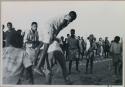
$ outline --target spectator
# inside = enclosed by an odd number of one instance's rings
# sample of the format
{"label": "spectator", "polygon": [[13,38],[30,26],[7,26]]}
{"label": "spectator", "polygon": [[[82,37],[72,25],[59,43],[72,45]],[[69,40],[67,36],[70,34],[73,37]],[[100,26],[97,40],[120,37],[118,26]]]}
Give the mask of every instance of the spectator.
{"label": "spectator", "polygon": [[118,36],[117,36],[114,38],[114,42],[112,42],[110,50],[112,57],[113,68],[114,70],[115,75],[116,75],[120,72],[118,72],[119,68],[119,64],[122,63],[122,46],[120,42],[118,41],[120,41],[120,37]]}
{"label": "spectator", "polygon": [[66,60],[69,60],[68,54],[69,52],[68,47],[68,43],[70,36],[70,34],[67,34],[67,38],[65,40],[66,45],[65,43],[66,55]]}
{"label": "spectator", "polygon": [[104,50],[105,58],[108,58],[109,54],[110,47],[110,43],[107,36],[106,38],[105,36],[104,46]]}
{"label": "spectator", "polygon": [[18,45],[21,49],[23,46],[23,36],[21,35],[22,31],[20,28],[18,31],[17,29],[17,34],[18,34],[17,38],[19,39]]}
{"label": "spectator", "polygon": [[87,42],[86,56],[87,57],[86,60],[86,73],[88,73],[88,68],[90,62],[90,72],[92,75],[93,71],[93,66],[94,56],[94,52],[95,48],[94,37],[92,33],[87,39],[88,39]]}
{"label": "spectator", "polygon": [[31,59],[33,64],[36,65],[36,64],[40,50],[39,46],[42,46],[43,44],[43,43],[39,41],[39,35],[37,30],[38,26],[37,22],[32,22],[31,24],[31,28],[28,33],[26,37],[26,43],[25,41],[26,45],[26,50],[30,56]]}
{"label": "spectator", "polygon": [[99,38],[99,40],[98,44],[99,44],[98,48],[99,56],[102,57],[103,55],[103,42],[102,38]]}
{"label": "spectator", "polygon": [[84,53],[86,49],[86,44],[82,36],[81,39],[81,44],[82,48],[81,52],[82,58],[83,60]]}
{"label": "spectator", "polygon": [[79,72],[80,72],[78,67],[79,63],[79,50],[80,52],[79,42],[77,38],[76,40],[75,34],[75,30],[73,29],[71,29],[71,36],[68,43],[69,47],[68,50],[69,48],[69,59],[70,57],[69,62],[69,74],[71,74],[72,62],[75,61],[76,63],[76,71]]}
{"label": "spectator", "polygon": [[3,25],[2,24],[3,36],[3,47],[5,47],[5,34],[4,30],[5,26]]}
{"label": "spectator", "polygon": [[[10,42],[10,37],[16,33],[16,31],[13,27],[12,23],[10,22],[8,22],[7,25],[8,29],[5,33],[6,45],[6,46],[10,46],[9,45],[11,41]],[[16,48],[17,46],[16,45],[18,44],[15,44]],[[17,42],[12,42],[15,43]],[[14,38],[15,38],[15,37],[14,36]]]}

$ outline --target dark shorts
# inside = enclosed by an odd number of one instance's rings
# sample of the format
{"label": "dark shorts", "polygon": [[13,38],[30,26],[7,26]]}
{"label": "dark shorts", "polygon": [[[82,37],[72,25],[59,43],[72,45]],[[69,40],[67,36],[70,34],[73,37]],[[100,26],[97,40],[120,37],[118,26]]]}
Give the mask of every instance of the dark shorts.
{"label": "dark shorts", "polygon": [[75,60],[79,58],[79,53],[78,49],[71,49],[73,50],[69,50],[69,60]]}

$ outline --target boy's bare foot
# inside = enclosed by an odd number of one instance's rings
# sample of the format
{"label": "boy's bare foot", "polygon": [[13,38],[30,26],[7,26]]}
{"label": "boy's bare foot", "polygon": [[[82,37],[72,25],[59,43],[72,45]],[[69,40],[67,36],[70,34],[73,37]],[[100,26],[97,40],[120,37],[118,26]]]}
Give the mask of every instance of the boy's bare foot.
{"label": "boy's bare foot", "polygon": [[34,72],[40,74],[41,76],[45,76],[44,72],[40,69],[34,68],[34,70],[33,68]]}

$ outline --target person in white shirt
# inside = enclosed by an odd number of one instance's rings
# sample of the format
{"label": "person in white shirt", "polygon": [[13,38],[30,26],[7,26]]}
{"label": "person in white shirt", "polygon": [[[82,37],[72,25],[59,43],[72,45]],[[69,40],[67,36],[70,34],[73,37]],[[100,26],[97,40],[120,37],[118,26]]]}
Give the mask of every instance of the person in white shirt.
{"label": "person in white shirt", "polygon": [[26,50],[28,54],[29,55],[31,60],[34,65],[36,65],[39,53],[40,49],[39,51],[39,46],[42,46],[43,45],[42,41],[39,41],[39,35],[37,30],[38,26],[37,22],[32,22],[31,24],[31,28],[28,32],[26,36],[26,41],[25,42],[26,46]]}
{"label": "person in white shirt", "polygon": [[[48,62],[47,64],[49,68],[47,68],[48,73],[44,72],[46,73],[46,76],[48,84],[51,84],[51,79],[52,81],[51,77],[52,77],[51,73],[51,69],[50,65],[52,60],[55,59],[53,60],[57,60],[60,65],[62,69],[63,75],[65,82],[69,84],[70,82],[69,78],[68,77],[68,73],[66,67],[66,63],[65,58],[58,42],[57,36],[61,30],[65,28],[67,26],[74,20],[76,19],[77,15],[75,11],[70,11],[68,14],[58,18],[57,17],[51,21],[49,21],[49,23],[45,25],[45,29],[43,37],[44,38],[43,43],[44,41],[44,49],[43,54],[38,63],[38,64],[34,70],[36,72],[40,73],[42,72],[40,68],[44,66],[45,60]],[[48,56],[47,58],[47,54],[48,52]]]}
{"label": "person in white shirt", "polygon": [[98,51],[99,49],[99,56],[102,57],[103,55],[103,42],[102,38],[99,38],[99,43],[98,41],[99,46]]}

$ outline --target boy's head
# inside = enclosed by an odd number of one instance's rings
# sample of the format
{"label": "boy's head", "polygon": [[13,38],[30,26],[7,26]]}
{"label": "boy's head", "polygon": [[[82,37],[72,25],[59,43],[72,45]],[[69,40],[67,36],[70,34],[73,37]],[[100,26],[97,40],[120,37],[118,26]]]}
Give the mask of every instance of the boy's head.
{"label": "boy's head", "polygon": [[35,31],[36,31],[38,26],[37,22],[32,22],[31,27],[32,30]]}
{"label": "boy's head", "polygon": [[118,37],[117,35],[114,39],[114,42],[119,43],[120,39],[119,35]]}
{"label": "boy's head", "polygon": [[13,23],[9,22],[7,24],[8,29],[12,29],[12,24]]}
{"label": "boy's head", "polygon": [[80,39],[80,36],[78,36],[78,39]]}
{"label": "boy's head", "polygon": [[75,11],[70,11],[69,14],[70,18],[71,16],[70,22],[71,22],[76,19],[77,15]]}
{"label": "boy's head", "polygon": [[70,37],[70,34],[67,34],[67,37]]}
{"label": "boy's head", "polygon": [[96,38],[93,38],[94,43],[96,40]]}
{"label": "boy's head", "polygon": [[102,38],[100,36],[99,41],[102,41]]}
{"label": "boy's head", "polygon": [[105,37],[105,40],[108,40],[108,37]]}
{"label": "boy's head", "polygon": [[72,34],[70,35],[74,35],[75,33],[75,29],[71,29],[70,33]]}
{"label": "boy's head", "polygon": [[17,32],[20,36],[22,32],[22,30],[20,29],[18,29]]}
{"label": "boy's head", "polygon": [[92,40],[94,39],[94,35],[92,34],[89,35],[89,40],[93,41]]}
{"label": "boy's head", "polygon": [[83,40],[83,37],[80,38]]}

